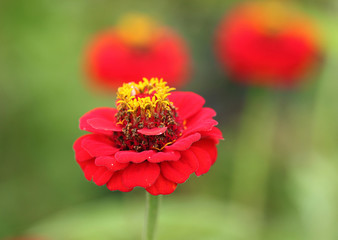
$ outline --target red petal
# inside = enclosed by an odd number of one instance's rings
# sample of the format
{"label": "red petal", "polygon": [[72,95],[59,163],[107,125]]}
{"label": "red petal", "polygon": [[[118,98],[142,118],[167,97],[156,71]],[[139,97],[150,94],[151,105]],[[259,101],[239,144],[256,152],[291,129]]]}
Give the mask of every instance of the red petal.
{"label": "red petal", "polygon": [[137,130],[137,132],[148,136],[159,135],[163,134],[167,129],[167,127],[164,127],[160,128],[154,128],[150,129],[148,128],[144,128]]}
{"label": "red petal", "polygon": [[154,150],[150,150],[139,152],[138,152],[131,150],[128,150],[124,151],[120,151],[115,154],[115,157],[118,162],[123,163],[133,162],[134,163],[140,163],[150,159],[156,152]]}
{"label": "red petal", "polygon": [[112,146],[113,144],[109,138],[103,135],[93,134],[89,134],[91,135],[87,135],[87,137],[82,140],[82,147],[93,157],[105,156],[114,154],[115,152],[119,151],[119,149]]}
{"label": "red petal", "polygon": [[186,129],[183,133],[183,136],[188,135],[194,132],[203,131],[211,131],[214,126],[218,124],[214,119],[212,119],[216,114],[214,110],[210,108],[202,108],[202,110],[188,120],[186,125]]}
{"label": "red petal", "polygon": [[189,135],[191,136],[183,137],[179,138],[178,140],[171,145],[165,147],[166,150],[172,150],[183,151],[189,149],[192,144],[197,141],[200,140],[201,136],[199,133],[195,133],[193,134]]}
{"label": "red petal", "polygon": [[200,132],[202,136],[202,138],[206,137],[211,138],[217,143],[220,141],[218,140],[224,140],[222,133],[217,127],[214,127],[210,130],[212,131],[206,131]]}
{"label": "red petal", "polygon": [[171,194],[176,189],[177,185],[177,184],[168,180],[161,175],[159,175],[156,182],[151,186],[145,189],[152,195],[157,195],[161,194],[166,195]]}
{"label": "red petal", "polygon": [[80,118],[80,129],[83,130],[95,133],[110,135],[112,134],[112,131],[121,131],[121,127],[117,125],[116,124],[116,120],[115,115],[117,112],[117,110],[113,108],[102,107],[104,108],[97,108],[92,110],[88,112]]}
{"label": "red petal", "polygon": [[185,92],[175,91],[177,92],[172,92],[168,97],[170,101],[172,101],[174,105],[177,109],[178,114],[181,119],[184,120],[192,116],[198,112],[203,106],[205,102],[204,98],[197,94],[192,92]]}
{"label": "red petal", "polygon": [[192,145],[200,148],[207,152],[209,154],[211,161],[212,164],[214,164],[217,158],[217,148],[215,142],[211,139],[203,139],[199,141]]}
{"label": "red petal", "polygon": [[83,149],[82,144],[83,139],[85,139],[90,134],[82,136],[75,141],[73,145],[73,148],[75,152],[75,159],[79,162],[88,160],[92,158],[92,157],[87,151]]}
{"label": "red petal", "polygon": [[80,164],[81,167],[84,173],[85,177],[88,181],[91,181],[93,176],[95,173],[98,167],[95,165],[94,161],[88,161],[83,164]]}
{"label": "red petal", "polygon": [[122,175],[123,171],[118,171],[114,173],[109,181],[106,186],[107,186],[108,189],[112,191],[118,190],[124,192],[129,192],[134,188],[128,188],[123,184],[122,179]]}
{"label": "red petal", "polygon": [[194,122],[198,122],[198,120],[203,119],[207,119],[212,118],[216,116],[216,112],[211,108],[205,107],[206,108],[202,108],[200,111],[190,118],[187,124]]}
{"label": "red petal", "polygon": [[160,167],[156,164],[145,162],[137,164],[131,164],[124,170],[123,171],[122,179],[125,186],[131,188],[138,186],[143,187],[145,188],[150,186],[155,182],[158,177],[160,173]]}
{"label": "red petal", "polygon": [[210,156],[206,151],[198,147],[191,146],[190,151],[191,149],[197,158],[199,163],[199,166],[195,173],[198,177],[199,176],[208,172],[212,164]]}
{"label": "red petal", "polygon": [[150,159],[147,160],[152,163],[157,163],[165,161],[175,161],[179,160],[181,156],[179,152],[175,151],[166,151],[162,152],[158,152],[151,156]]}
{"label": "red petal", "polygon": [[101,186],[105,184],[109,181],[113,174],[111,171],[107,170],[107,168],[103,167],[98,167],[94,174],[92,179],[94,183],[98,185],[99,186]]}
{"label": "red petal", "polygon": [[121,126],[116,125],[116,124],[115,120],[114,122],[112,121],[100,118],[91,118],[93,119],[88,119],[87,122],[91,127],[97,130],[101,131],[102,130],[106,132],[104,133],[111,134],[112,131],[122,131],[122,130]]}
{"label": "red petal", "polygon": [[189,177],[192,173],[196,171],[199,165],[198,160],[194,153],[188,150],[186,151],[181,153],[181,159],[177,161],[171,162],[165,162],[161,163],[161,172],[164,177],[171,181],[178,183],[184,183]]}
{"label": "red petal", "polygon": [[95,160],[95,164],[98,166],[103,166],[105,167],[112,172],[113,172],[124,169],[125,168],[130,164],[128,163],[121,163],[117,161],[114,157],[110,156],[100,156],[102,157],[97,157]]}
{"label": "red petal", "polygon": [[81,162],[80,165],[84,173],[86,179],[89,181],[93,180],[96,184],[100,186],[105,184],[110,178],[112,174],[112,173],[105,168],[106,167],[96,166],[94,162],[95,161],[89,161],[85,162]]}

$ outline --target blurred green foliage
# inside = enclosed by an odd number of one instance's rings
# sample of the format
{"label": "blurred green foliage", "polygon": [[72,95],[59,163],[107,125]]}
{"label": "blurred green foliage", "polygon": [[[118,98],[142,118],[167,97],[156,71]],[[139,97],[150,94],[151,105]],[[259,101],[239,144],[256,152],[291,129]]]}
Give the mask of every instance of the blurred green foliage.
{"label": "blurred green foliage", "polygon": [[83,134],[78,128],[78,118],[87,111],[98,106],[114,106],[114,97],[91,92],[85,85],[81,62],[84,47],[93,34],[114,24],[120,15],[130,11],[144,12],[173,27],[186,38],[194,61],[194,74],[190,85],[184,88],[201,93],[207,100],[207,105],[216,109],[225,140],[219,144],[219,159],[208,174],[200,178],[193,177],[173,194],[163,198],[159,229],[159,239],[222,239],[331,240],[338,239],[337,223],[338,219],[338,109],[337,105],[338,99],[338,33],[337,29],[338,13],[336,1],[299,1],[300,6],[317,20],[323,31],[325,57],[322,68],[311,84],[301,89],[281,91],[243,87],[230,82],[220,68],[213,52],[213,35],[218,22],[231,5],[238,1],[172,0],[155,1],[63,0],[56,1],[44,0],[0,0],[0,149],[1,157],[0,180],[0,238],[27,234],[45,236],[49,239],[138,239],[143,225],[144,195],[141,189],[125,194],[113,192],[86,181],[73,156],[72,145],[75,139]]}

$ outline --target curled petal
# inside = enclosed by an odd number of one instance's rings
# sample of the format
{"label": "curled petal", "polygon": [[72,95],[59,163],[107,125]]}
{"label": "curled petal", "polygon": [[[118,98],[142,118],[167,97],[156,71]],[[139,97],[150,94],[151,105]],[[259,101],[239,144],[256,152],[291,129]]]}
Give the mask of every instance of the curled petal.
{"label": "curled petal", "polygon": [[205,107],[203,108],[196,114],[189,119],[190,125],[193,121],[194,122],[198,121],[197,122],[202,119],[207,119],[212,118],[216,116],[216,111],[211,108]]}
{"label": "curled petal", "polygon": [[181,159],[177,161],[169,162],[165,162],[161,163],[160,168],[161,166],[161,172],[164,177],[169,180],[178,183],[183,183],[188,179],[190,175],[196,171],[199,165],[198,160],[194,153],[188,150],[186,151],[181,153]]}
{"label": "curled petal", "polygon": [[167,128],[168,127],[164,127],[160,128],[154,128],[150,129],[148,128],[144,128],[137,130],[137,132],[142,134],[145,135],[149,136],[160,135],[166,132]]}
{"label": "curled petal", "polygon": [[107,135],[111,135],[113,130],[114,131],[122,131],[121,127],[117,125],[115,115],[117,112],[117,110],[113,108],[104,107],[102,108],[97,108],[93,110],[88,112],[80,118],[80,129],[83,130],[95,133],[103,134]]}
{"label": "curled petal", "polygon": [[121,163],[116,160],[113,156],[100,156],[95,159],[95,164],[98,166],[102,166],[106,167],[109,171],[113,172],[124,169],[125,168],[130,164],[128,163]]}
{"label": "curled petal", "polygon": [[151,186],[145,189],[151,194],[154,195],[161,195],[159,194],[166,195],[171,194],[176,189],[177,185],[177,184],[171,181],[170,181],[161,175],[159,175],[155,183]]}
{"label": "curled petal", "polygon": [[160,167],[156,164],[151,163],[147,162],[141,162],[143,163],[135,164],[130,164],[127,168],[123,170],[122,180],[124,185],[129,188],[132,188],[138,186],[146,188],[154,184],[160,173]]}
{"label": "curled petal", "polygon": [[210,168],[212,163],[210,155],[206,151],[201,148],[192,146],[190,149],[194,153],[197,158],[199,165],[195,173],[198,177],[199,176],[208,172]]}
{"label": "curled petal", "polygon": [[210,131],[204,131],[200,132],[202,136],[202,138],[206,138],[205,137],[213,139],[216,144],[220,141],[218,140],[224,140],[222,133],[217,127],[213,127]]}
{"label": "curled petal", "polygon": [[111,171],[107,170],[107,168],[103,167],[98,167],[94,174],[92,179],[94,183],[98,185],[99,186],[101,186],[105,184],[109,181],[113,174]]}
{"label": "curled petal", "polygon": [[193,146],[198,147],[201,149],[202,149],[208,153],[210,157],[211,163],[212,164],[214,164],[217,158],[217,148],[215,142],[211,139],[205,138],[207,139],[203,139],[193,144]]}
{"label": "curled petal", "polygon": [[111,178],[106,185],[109,190],[113,191],[118,190],[124,192],[129,192],[134,188],[129,188],[124,185],[122,181],[122,175],[123,171],[118,171],[114,173]]}
{"label": "curled petal", "polygon": [[[204,98],[197,94],[192,92],[182,92],[178,91],[176,92],[172,92],[168,97],[171,102],[173,102],[174,105],[177,109],[178,115],[179,113],[180,118],[184,120],[192,116],[198,112],[203,106],[205,102]],[[194,103],[192,104],[186,104],[188,103]]]}
{"label": "curled petal", "polygon": [[180,156],[179,152],[173,151],[169,151],[157,152],[153,150],[149,150],[140,152],[138,152],[131,150],[128,150],[124,151],[120,151],[115,154],[115,157],[118,162],[123,163],[133,162],[134,163],[140,163],[146,161],[146,160],[151,163],[157,163],[165,161],[174,161],[179,160]]}
{"label": "curled petal", "polygon": [[113,147],[113,144],[109,138],[103,135],[93,134],[89,134],[91,135],[88,135],[83,139],[81,144],[82,148],[86,150],[92,157],[106,156],[111,155],[115,153],[120,150],[117,148]]}
{"label": "curled petal", "polygon": [[88,161],[84,162],[79,162],[79,164],[83,171],[86,179],[89,181],[93,180],[96,184],[100,186],[105,184],[110,178],[112,174],[112,173],[105,168],[106,167],[96,166],[94,162],[95,161]]}
{"label": "curled petal", "polygon": [[116,125],[116,124],[115,120],[114,122],[104,119],[98,118],[91,118],[93,119],[88,119],[87,122],[91,127],[95,129],[101,131],[105,131],[108,135],[110,132],[110,135],[112,131],[122,131],[122,130],[121,126]]}
{"label": "curled petal", "polygon": [[118,162],[123,163],[133,162],[134,163],[140,163],[150,159],[156,152],[154,150],[150,150],[146,151],[138,152],[131,150],[128,150],[124,151],[120,151],[115,154],[115,157]]}
{"label": "curled petal", "polygon": [[79,164],[82,169],[84,173],[85,178],[89,181],[91,181],[98,167],[98,166],[95,165],[94,161],[88,161],[84,162],[79,162]]}
{"label": "curled petal", "polygon": [[82,136],[76,140],[73,146],[73,148],[75,152],[75,158],[78,162],[90,160],[92,157],[82,146],[82,141],[89,136],[89,134],[87,135]]}
{"label": "curled petal", "polygon": [[181,155],[179,152],[175,151],[166,151],[162,152],[157,152],[148,159],[149,162],[153,163],[157,163],[165,161],[176,161],[180,159]]}
{"label": "curled petal", "polygon": [[214,110],[210,108],[202,108],[202,110],[195,115],[190,118],[187,122],[186,129],[183,133],[183,136],[185,136],[195,132],[206,131],[211,131],[213,127],[217,125],[218,123],[216,120],[212,119],[216,114]]}
{"label": "curled petal", "polygon": [[199,133],[195,133],[188,136],[179,138],[178,140],[171,145],[165,147],[166,150],[172,150],[183,151],[189,149],[192,144],[197,141],[200,140],[201,136]]}

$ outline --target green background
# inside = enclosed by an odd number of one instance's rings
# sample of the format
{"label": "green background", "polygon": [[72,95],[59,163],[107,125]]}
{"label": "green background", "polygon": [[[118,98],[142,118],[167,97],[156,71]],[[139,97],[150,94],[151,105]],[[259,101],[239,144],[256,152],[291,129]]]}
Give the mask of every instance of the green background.
{"label": "green background", "polygon": [[237,1],[209,0],[115,1],[103,0],[0,0],[0,234],[0,239],[18,236],[35,236],[53,240],[120,239],[140,239],[145,205],[144,189],[137,189],[130,193],[111,192],[107,189],[86,181],[74,158],[72,147],[73,141],[84,133],[78,129],[78,120],[86,111],[101,106],[114,106],[114,97],[91,92],[84,82],[85,78],[82,67],[83,51],[92,35],[115,24],[118,18],[127,12],[139,12],[148,14],[164,24],[172,27],[186,39],[194,62],[193,74],[190,84],[183,89],[194,91],[206,98],[206,105],[215,109],[218,113],[217,120],[225,138],[219,145],[219,158],[209,173],[199,178],[193,177],[178,187],[174,194],[162,197],[158,239],[162,239],[301,240],[338,240],[338,147],[338,1],[298,1],[299,8],[309,14],[322,29],[323,49],[323,62],[307,86],[290,90],[278,90],[245,87],[232,82],[224,73],[215,57],[213,44],[215,30],[221,18]]}

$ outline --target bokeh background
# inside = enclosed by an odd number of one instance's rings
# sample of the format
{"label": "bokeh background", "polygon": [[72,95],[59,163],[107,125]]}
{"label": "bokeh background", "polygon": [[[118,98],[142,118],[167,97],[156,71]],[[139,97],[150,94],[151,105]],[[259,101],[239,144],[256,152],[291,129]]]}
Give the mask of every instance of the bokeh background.
{"label": "bokeh background", "polygon": [[183,89],[197,92],[206,98],[207,106],[214,108],[218,114],[216,118],[225,138],[219,145],[219,158],[208,174],[199,178],[192,177],[172,194],[162,198],[158,232],[158,239],[304,240],[338,240],[338,78],[338,2],[334,0],[317,0],[289,1],[296,4],[320,26],[323,40],[323,57],[321,66],[311,78],[308,84],[296,89],[282,90],[244,86],[231,81],[218,62],[214,52],[214,35],[219,22],[227,11],[241,1],[208,0],[147,0],[143,1],[121,0],[0,0],[0,233],[0,239],[10,239],[23,236],[49,240],[140,239],[145,205],[144,190],[139,188],[130,193],[110,192],[105,186],[99,187],[85,179],[74,159],[72,144],[83,133],[78,128],[78,119],[87,111],[99,106],[114,106],[114,96],[91,91],[86,83],[82,67],[83,51],[90,38],[97,32],[113,25],[121,15],[130,12],[146,13],[173,28],[186,39],[194,64],[190,83]]}

